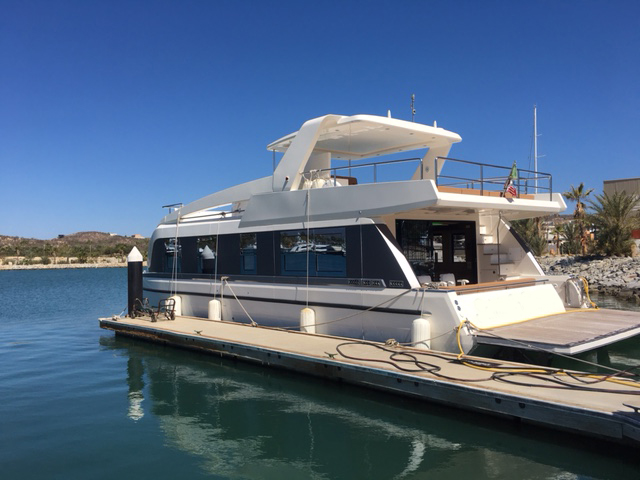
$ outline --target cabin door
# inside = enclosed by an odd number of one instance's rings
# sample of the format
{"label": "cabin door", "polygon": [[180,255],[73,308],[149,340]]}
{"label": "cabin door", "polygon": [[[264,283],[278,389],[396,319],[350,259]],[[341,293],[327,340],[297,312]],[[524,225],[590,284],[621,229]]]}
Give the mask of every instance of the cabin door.
{"label": "cabin door", "polygon": [[453,274],[457,283],[463,279],[468,280],[471,284],[477,283],[477,273],[475,227],[474,222],[432,222],[431,233],[434,264],[433,268],[436,279],[441,281],[444,274]]}
{"label": "cabin door", "polygon": [[456,281],[465,279],[472,283],[477,283],[477,271],[475,226],[474,222],[460,222],[413,220],[396,220],[396,237],[404,254],[417,276],[429,275],[433,281],[440,281],[443,274],[453,274]]}

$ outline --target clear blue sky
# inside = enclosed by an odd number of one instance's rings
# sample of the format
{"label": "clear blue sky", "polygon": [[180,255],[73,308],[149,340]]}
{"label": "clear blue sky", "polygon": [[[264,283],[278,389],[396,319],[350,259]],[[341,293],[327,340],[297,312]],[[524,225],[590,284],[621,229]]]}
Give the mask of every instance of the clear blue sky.
{"label": "clear blue sky", "polygon": [[288,1],[0,0],[0,229],[0,234],[50,239],[60,233],[91,230],[150,235],[168,203],[189,202],[221,188],[271,174],[272,158],[265,148],[269,142],[299,128],[305,120],[328,113],[345,114],[367,113],[410,119],[409,96],[416,94],[416,121],[437,124],[460,134],[464,140],[451,151],[453,157],[492,163],[528,167],[531,148],[533,104],[538,104],[540,170],[554,174],[554,190],[563,191],[581,182],[601,192],[603,179],[640,177],[640,4],[637,0],[445,1]]}

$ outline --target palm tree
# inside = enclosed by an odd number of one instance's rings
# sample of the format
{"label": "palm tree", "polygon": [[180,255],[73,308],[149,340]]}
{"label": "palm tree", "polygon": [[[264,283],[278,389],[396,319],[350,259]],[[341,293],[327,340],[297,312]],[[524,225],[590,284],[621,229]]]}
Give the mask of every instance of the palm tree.
{"label": "palm tree", "polygon": [[564,231],[564,225],[562,224],[555,224],[552,231],[553,235],[553,239],[556,247],[555,254],[558,255],[560,254],[560,243],[562,242],[562,238]]}
{"label": "palm tree", "polygon": [[529,247],[535,256],[541,256],[544,254],[547,247],[547,240],[542,228],[540,218],[527,218],[529,219],[515,220],[510,222],[513,227],[520,236]]}
{"label": "palm tree", "polygon": [[580,231],[578,227],[577,222],[573,221],[567,223],[563,225],[563,230],[562,234],[563,242],[562,246],[563,248],[563,253],[570,254],[576,254],[580,252],[581,246],[579,236]]}
{"label": "palm tree", "polygon": [[582,200],[586,200],[589,195],[594,189],[585,189],[582,181],[578,187],[571,186],[569,191],[563,192],[563,196],[568,200],[577,202],[574,212],[574,217],[578,223],[581,248],[581,254],[584,255],[587,253],[587,248],[588,236],[585,224],[585,204]]}
{"label": "palm tree", "polygon": [[597,233],[596,248],[601,252],[607,255],[630,255],[633,242],[631,236],[631,230],[640,227],[640,215],[633,210],[640,205],[640,197],[635,194],[629,194],[624,191],[610,194],[595,195],[596,202],[589,201],[589,205],[593,212],[589,217],[596,228]]}

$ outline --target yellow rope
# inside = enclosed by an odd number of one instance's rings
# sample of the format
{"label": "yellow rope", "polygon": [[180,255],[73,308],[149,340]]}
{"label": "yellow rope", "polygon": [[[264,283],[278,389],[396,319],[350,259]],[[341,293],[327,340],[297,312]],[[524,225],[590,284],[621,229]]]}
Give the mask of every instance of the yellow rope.
{"label": "yellow rope", "polygon": [[593,309],[599,309],[598,305],[591,300],[590,298],[589,291],[588,282],[585,277],[579,277],[582,281],[585,288],[585,291],[586,297],[589,303]]}
{"label": "yellow rope", "polygon": [[456,358],[463,364],[468,367],[480,370],[495,372],[524,373],[532,373],[550,375],[558,375],[571,376],[585,378],[591,378],[597,380],[606,381],[634,388],[640,388],[640,383],[621,380],[610,376],[576,372],[570,375],[562,370],[552,371],[545,369],[528,368],[518,369],[494,367],[485,367],[467,362],[462,360],[465,355],[461,343],[461,330],[464,325],[468,325],[472,328],[482,332],[482,329],[478,328],[467,319],[458,324],[456,336],[458,347],[460,352]]}

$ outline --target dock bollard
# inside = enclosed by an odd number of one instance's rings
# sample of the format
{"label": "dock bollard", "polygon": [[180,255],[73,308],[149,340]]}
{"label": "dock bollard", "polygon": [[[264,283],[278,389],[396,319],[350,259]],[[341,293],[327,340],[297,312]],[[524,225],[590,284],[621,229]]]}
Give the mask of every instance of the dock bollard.
{"label": "dock bollard", "polygon": [[142,272],[143,257],[139,250],[134,246],[127,257],[128,279],[128,301],[127,306],[129,317],[134,310],[137,298],[141,303],[143,299]]}

